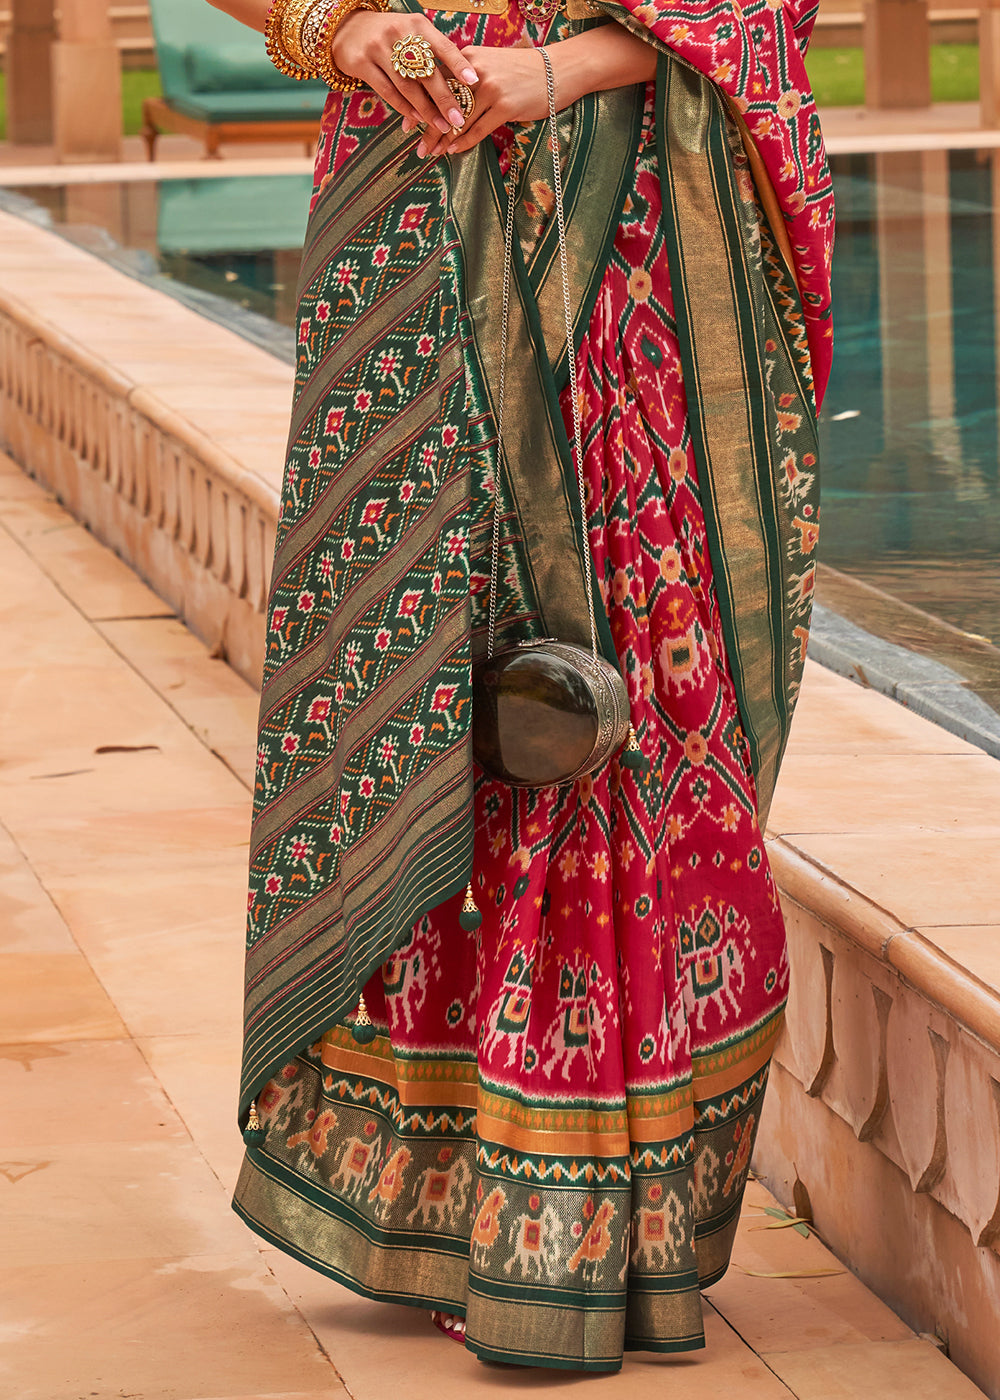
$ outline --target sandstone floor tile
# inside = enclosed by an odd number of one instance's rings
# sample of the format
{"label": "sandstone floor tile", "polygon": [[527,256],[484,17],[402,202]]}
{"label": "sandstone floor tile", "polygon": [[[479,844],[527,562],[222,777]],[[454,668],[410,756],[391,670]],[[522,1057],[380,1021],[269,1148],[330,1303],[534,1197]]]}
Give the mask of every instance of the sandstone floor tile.
{"label": "sandstone floor tile", "polygon": [[598,1376],[533,1368],[502,1369],[483,1366],[468,1352],[438,1334],[423,1309],[374,1303],[351,1293],[278,1251],[267,1250],[263,1256],[336,1365],[353,1400],[383,1400],[388,1395],[406,1396],[406,1400],[452,1400],[599,1387],[601,1396],[619,1400],[657,1400],[705,1400],[725,1397],[731,1388],[744,1400],[789,1400],[788,1391],[710,1306],[705,1312],[707,1348],[684,1355],[627,1353],[622,1373]]}
{"label": "sandstone floor tile", "polygon": [[5,1157],[1,1179],[5,1270],[36,1265],[107,1260],[233,1254],[246,1247],[246,1229],[228,1206],[227,1194],[197,1149],[187,1140],[76,1142],[72,1128],[85,1103],[64,1110],[64,1137],[61,1143],[23,1143]]}
{"label": "sandstone floor tile", "polygon": [[169,710],[162,706],[152,719],[137,717],[135,723],[115,712],[106,713],[103,720],[95,714],[90,734],[57,730],[47,747],[40,726],[30,733],[27,717],[21,717],[0,740],[0,815],[18,837],[26,825],[54,827],[87,823],[126,814],[146,817],[190,810],[195,796],[211,809],[240,808],[247,795],[245,785],[221,763],[185,727],[168,721]]}
{"label": "sandstone floor tile", "polygon": [[[914,1334],[891,1309],[881,1302],[812,1235],[809,1241],[791,1229],[765,1229],[773,1220],[764,1209],[778,1205],[757,1181],[749,1183],[730,1271],[705,1294],[708,1300],[757,1353],[797,1350],[850,1342],[911,1340]],[[766,1278],[758,1275],[821,1268],[837,1269],[837,1274],[812,1278]]]}
{"label": "sandstone floor tile", "polygon": [[[205,806],[155,806],[156,790],[147,792],[148,808],[129,810],[128,782],[135,777],[123,775],[120,780],[121,803],[115,808],[115,784],[108,798],[109,810],[102,810],[97,791],[89,808],[53,779],[43,790],[57,795],[59,803],[70,810],[62,812],[41,802],[35,794],[42,784],[32,785],[32,803],[17,800],[0,784],[0,809],[9,808],[12,832],[48,891],[54,894],[53,875],[87,883],[95,878],[109,886],[147,873],[154,879],[171,870],[183,885],[184,876],[215,867],[220,871],[234,870],[246,862],[249,834],[249,795],[216,759],[212,763],[238,801],[209,806],[213,792],[208,789]],[[188,805],[202,793],[197,773],[188,783],[183,795]]]}
{"label": "sandstone floor tile", "polygon": [[172,615],[171,611],[112,550],[98,541],[86,528],[72,520],[55,500],[47,502],[31,501],[5,505],[4,527],[19,540],[33,560],[79,610],[89,619]]}
{"label": "sandstone floor tile", "polygon": [[5,504],[5,511],[10,502],[42,502],[51,498],[50,494],[25,471],[23,467],[7,454],[0,451],[0,498]]}
{"label": "sandstone floor tile", "polygon": [[912,1341],[848,1344],[791,1352],[765,1353],[763,1358],[799,1400],[983,1400],[983,1393],[929,1342],[914,1338]]}
{"label": "sandstone floor tile", "polygon": [[909,828],[967,833],[974,830],[995,830],[1000,837],[1000,762],[988,755],[869,754],[861,762],[845,764],[843,755],[811,755],[792,750],[787,755],[767,825],[773,834],[882,832]]}
{"label": "sandstone floor tile", "polygon": [[188,1133],[163,1087],[134,1043],[127,1040],[101,1040],[0,1047],[0,1156],[16,1156],[23,1143],[31,1142],[34,1152],[65,1151],[67,1143],[111,1145],[140,1142],[178,1142],[187,1147]]}
{"label": "sandstone floor tile", "polygon": [[86,1039],[118,1039],[127,1033],[116,1008],[85,959],[79,952],[66,953],[0,953],[0,1041],[15,1045]]}
{"label": "sandstone floor tile", "polygon": [[[9,551],[10,539],[0,528],[0,621],[4,642],[0,655],[0,701],[5,709],[14,688],[28,685],[34,676],[36,685],[46,676],[51,686],[60,686],[74,667],[105,675],[118,665],[117,658],[99,643],[90,625],[68,605],[48,579],[32,565],[28,555],[23,550]],[[31,572],[26,576],[26,564]]]}
{"label": "sandstone floor tile", "polygon": [[[196,916],[185,907],[186,922],[179,917],[172,894],[176,881],[167,881],[153,899],[147,885],[144,899],[153,909],[109,925],[92,900],[83,911],[94,919],[77,936],[133,1036],[180,1035],[224,1036],[241,1025],[242,1009],[243,920],[238,913],[221,917]],[[213,886],[197,886],[186,892],[195,906],[215,893]],[[136,905],[143,904],[142,892],[129,891]],[[219,1111],[230,1112],[228,1099]],[[238,904],[245,908],[245,895]]]}
{"label": "sandstone floor tile", "polygon": [[175,618],[143,618],[103,622],[98,629],[119,654],[147,680],[167,702],[176,707],[179,699],[216,700],[223,697],[239,702],[252,701],[255,707],[258,703],[257,692],[222,661],[211,656],[206,648],[182,622]]}
{"label": "sandstone floor tile", "polygon": [[[244,1154],[244,1145],[236,1120],[241,1054],[241,1021],[235,1016],[223,1035],[210,1036],[200,1033],[155,1036],[141,1039],[138,1044],[145,1061],[202,1153],[228,1193],[234,1188]],[[235,986],[239,957],[233,956],[233,982]]]}
{"label": "sandstone floor tile", "polygon": [[908,710],[890,698],[865,688],[807,661],[804,683],[791,728],[790,751],[799,754],[831,754],[840,755],[900,752],[981,754],[981,750]]}
{"label": "sandstone floor tile", "polygon": [[349,1400],[334,1369],[255,1251],[236,1251],[221,1256],[193,1258],[146,1258],[63,1262],[0,1270],[0,1304],[5,1320],[2,1359],[5,1392],[15,1400],[116,1400],[123,1396],[148,1400],[236,1400],[294,1396],[296,1400]]}
{"label": "sandstone floor tile", "polygon": [[971,973],[986,985],[994,989],[1000,989],[1000,922],[992,925],[921,927],[916,930],[922,937],[942,950],[945,954]]}
{"label": "sandstone floor tile", "polygon": [[177,619],[144,619],[102,623],[101,631],[118,653],[148,681],[209,749],[220,756],[247,787],[253,786],[259,694],[221,660],[213,659],[201,642]]}
{"label": "sandstone floor tile", "polygon": [[996,878],[998,841],[995,833],[984,834],[957,832],[894,832],[806,835],[789,838],[790,844],[834,873],[836,877],[887,910],[908,926],[993,924],[1000,915],[1000,898]]}
{"label": "sandstone floor tile", "polygon": [[0,825],[0,953],[44,954],[49,953],[77,953],[77,947],[68,928],[33,870],[7,830]]}

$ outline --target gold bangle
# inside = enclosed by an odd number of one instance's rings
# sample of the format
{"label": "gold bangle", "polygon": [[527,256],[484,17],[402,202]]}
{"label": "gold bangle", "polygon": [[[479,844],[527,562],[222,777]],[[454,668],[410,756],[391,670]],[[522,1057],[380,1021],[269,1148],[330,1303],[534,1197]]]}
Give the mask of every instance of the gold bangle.
{"label": "gold bangle", "polygon": [[[267,55],[276,68],[285,75],[300,81],[317,76],[315,71],[303,66],[295,52],[291,51],[285,42],[286,29],[290,28],[290,24],[286,25],[286,20],[293,21],[296,16],[301,17],[304,8],[315,0],[272,0],[266,17],[264,37]],[[291,43],[292,50],[296,48],[294,38]]]}
{"label": "gold bangle", "polygon": [[289,0],[284,9],[280,28],[281,44],[285,53],[297,67],[303,71],[308,72],[310,68],[301,44],[301,30],[309,11],[314,7],[316,0]]}
{"label": "gold bangle", "polygon": [[317,56],[319,63],[319,74],[331,89],[349,93],[361,86],[360,79],[342,72],[336,65],[332,56],[333,39],[337,28],[349,15],[357,10],[384,13],[389,10],[389,0],[341,0],[341,4],[334,4],[328,13],[324,27]]}

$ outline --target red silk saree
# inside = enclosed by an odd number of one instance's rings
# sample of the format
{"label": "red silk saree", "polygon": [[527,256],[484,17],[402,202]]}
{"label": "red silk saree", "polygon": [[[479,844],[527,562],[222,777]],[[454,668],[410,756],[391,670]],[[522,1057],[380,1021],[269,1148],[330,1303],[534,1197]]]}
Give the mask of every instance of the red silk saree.
{"label": "red silk saree", "polygon": [[[422,164],[394,115],[369,93],[329,99],[299,294],[299,362],[269,613],[249,893],[243,1123],[254,1101],[263,1131],[251,1135],[234,1205],[260,1235],[366,1296],[464,1314],[468,1347],[485,1359],[595,1370],[618,1369],[625,1349],[682,1350],[704,1345],[699,1290],[726,1270],[788,983],[783,924],[761,834],[805,657],[818,520],[815,410],[829,360],[830,181],[801,58],[811,21],[789,4],[600,5],[662,50],[656,83],[586,97],[559,118],[574,301],[574,345],[564,343],[548,145],[541,123],[503,132],[462,158]],[[502,561],[497,603],[502,635],[587,640],[581,552],[585,531],[595,564],[603,649],[624,674],[647,775],[611,763],[573,786],[513,792],[472,767],[470,660],[485,642],[504,190],[513,151],[520,163]],[[505,16],[436,15],[435,22],[460,43],[554,42],[573,31],[565,18],[529,26],[514,4]],[[567,355],[573,353],[580,383],[587,518],[580,520],[568,447]],[[350,1031],[361,990],[379,1035],[365,1046]],[[467,933],[457,918],[469,880],[484,921]]]}

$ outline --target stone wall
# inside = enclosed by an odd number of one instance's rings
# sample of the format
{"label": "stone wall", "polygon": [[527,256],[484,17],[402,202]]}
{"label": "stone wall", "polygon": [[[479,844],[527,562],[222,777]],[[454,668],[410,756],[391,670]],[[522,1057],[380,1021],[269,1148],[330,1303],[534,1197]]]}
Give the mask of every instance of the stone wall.
{"label": "stone wall", "polygon": [[769,847],[786,914],[792,982],[786,1027],[776,1053],[754,1166],[767,1186],[791,1208],[796,1179],[805,1187],[819,1233],[838,1255],[917,1330],[938,1335],[957,1364],[994,1400],[1000,1394],[1000,998],[921,936],[808,862],[779,839]]}
{"label": "stone wall", "polygon": [[80,346],[0,294],[0,437],[8,451],[102,539],[126,559],[190,627],[252,683],[259,680],[263,654],[263,618],[277,516],[277,494],[152,392],[82,350]]}

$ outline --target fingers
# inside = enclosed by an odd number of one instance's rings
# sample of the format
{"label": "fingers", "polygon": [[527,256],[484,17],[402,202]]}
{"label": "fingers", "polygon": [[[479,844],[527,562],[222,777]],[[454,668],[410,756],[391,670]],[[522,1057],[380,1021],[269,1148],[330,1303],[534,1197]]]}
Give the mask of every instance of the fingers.
{"label": "fingers", "polygon": [[[434,27],[424,15],[408,15],[397,16],[406,31],[425,39],[433,51],[436,63],[435,72],[428,78],[419,80],[396,75],[395,80],[401,92],[421,114],[421,118],[428,126],[432,125],[443,135],[448,135],[453,128],[462,128],[465,119],[447,82],[444,70],[471,87],[478,83],[479,77],[474,65],[455,44]],[[390,48],[395,39],[395,35],[389,39]]]}

